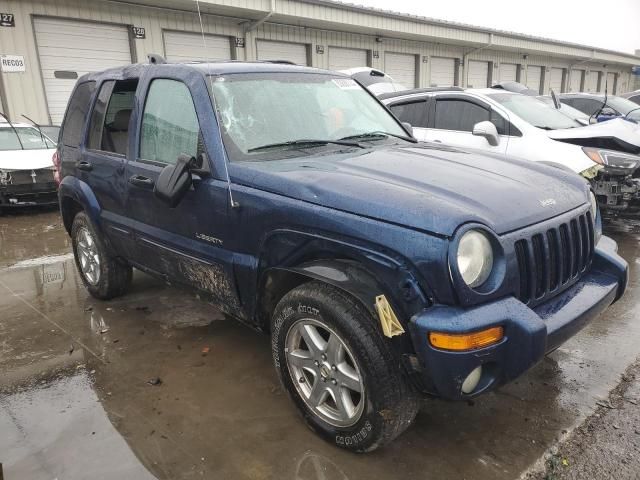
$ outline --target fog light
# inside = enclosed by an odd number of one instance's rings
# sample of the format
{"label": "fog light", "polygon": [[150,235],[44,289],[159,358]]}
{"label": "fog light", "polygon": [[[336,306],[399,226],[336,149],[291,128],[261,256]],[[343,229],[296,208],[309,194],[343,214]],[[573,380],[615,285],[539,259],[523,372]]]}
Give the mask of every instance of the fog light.
{"label": "fog light", "polygon": [[481,378],[482,374],[482,366],[478,366],[466,377],[462,385],[461,390],[463,394],[469,394],[473,392],[476,388]]}
{"label": "fog light", "polygon": [[445,350],[461,351],[478,349],[500,342],[504,336],[504,331],[502,327],[493,327],[488,329],[466,334],[452,334],[441,332],[429,332],[429,341],[433,347]]}

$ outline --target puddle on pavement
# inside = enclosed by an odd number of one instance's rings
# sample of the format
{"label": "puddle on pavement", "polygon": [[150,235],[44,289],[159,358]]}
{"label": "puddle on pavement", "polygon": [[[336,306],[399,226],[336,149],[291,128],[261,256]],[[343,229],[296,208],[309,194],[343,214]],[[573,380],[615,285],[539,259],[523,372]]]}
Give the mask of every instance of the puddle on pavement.
{"label": "puddle on pavement", "polygon": [[[30,260],[0,271],[0,432],[0,460],[4,464],[5,478],[62,479],[107,478],[151,478],[315,479],[514,478],[541,455],[554,439],[592,411],[596,400],[616,384],[620,375],[640,352],[638,313],[638,235],[628,232],[614,232],[622,253],[631,263],[631,282],[625,298],[516,382],[469,404],[426,400],[414,426],[389,447],[368,455],[347,454],[318,439],[303,423],[279,385],[272,364],[268,338],[224,318],[212,308],[183,291],[171,288],[142,274],[135,274],[132,293],[108,303],[91,299],[82,286],[71,259],[51,260],[51,252],[18,253],[7,264],[46,255],[46,261]],[[147,383],[159,377],[160,385]],[[55,255],[68,253],[62,248]]]}

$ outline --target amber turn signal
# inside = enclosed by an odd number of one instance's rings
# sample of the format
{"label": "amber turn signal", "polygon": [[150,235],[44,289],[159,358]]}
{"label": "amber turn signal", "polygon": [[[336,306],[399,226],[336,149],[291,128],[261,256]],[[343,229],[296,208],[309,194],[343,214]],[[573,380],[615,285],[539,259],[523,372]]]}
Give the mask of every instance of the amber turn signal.
{"label": "amber turn signal", "polygon": [[473,350],[481,348],[500,342],[504,336],[504,332],[503,327],[493,327],[488,329],[465,334],[452,334],[440,332],[429,332],[429,341],[432,346],[439,349],[456,351]]}

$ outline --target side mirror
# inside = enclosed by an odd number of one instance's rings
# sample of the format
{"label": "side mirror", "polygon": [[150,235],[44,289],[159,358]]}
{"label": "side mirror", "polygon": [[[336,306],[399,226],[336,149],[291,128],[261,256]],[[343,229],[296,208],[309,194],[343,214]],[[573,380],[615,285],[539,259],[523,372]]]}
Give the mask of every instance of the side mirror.
{"label": "side mirror", "polygon": [[402,122],[403,127],[408,131],[411,137],[413,137],[414,136],[413,129],[411,124],[407,122]]}
{"label": "side mirror", "polygon": [[475,136],[479,136],[484,137],[491,146],[497,146],[500,141],[498,133],[496,128],[494,124],[489,121],[483,121],[474,125],[472,133]]}
{"label": "side mirror", "polygon": [[617,114],[617,112],[610,107],[604,107],[601,112],[600,115],[603,116],[616,116]]}
{"label": "side mirror", "polygon": [[154,192],[156,197],[173,208],[180,202],[192,184],[192,178],[190,168],[194,165],[195,159],[182,153],[178,158],[175,165],[168,165],[164,167],[155,183]]}

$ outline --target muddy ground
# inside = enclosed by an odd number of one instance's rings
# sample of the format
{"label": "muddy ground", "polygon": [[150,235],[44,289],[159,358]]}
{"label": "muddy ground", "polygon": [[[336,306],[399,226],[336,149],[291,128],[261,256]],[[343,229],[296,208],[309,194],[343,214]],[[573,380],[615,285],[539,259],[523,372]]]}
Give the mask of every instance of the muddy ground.
{"label": "muddy ground", "polygon": [[[338,450],[308,431],[278,383],[271,361],[269,338],[229,320],[190,293],[169,286],[136,271],[131,293],[110,302],[95,301],[83,288],[72,259],[69,241],[56,211],[25,211],[0,217],[0,461],[5,480],[22,479],[261,479],[516,479],[537,466],[539,478],[637,478],[638,440],[620,440],[622,432],[631,436],[632,413],[637,425],[637,405],[608,396],[613,389],[629,386],[622,397],[638,398],[637,380],[624,382],[621,375],[637,375],[630,367],[640,355],[640,290],[640,227],[622,220],[607,225],[607,233],[616,239],[631,268],[629,290],[624,298],[516,382],[466,404],[426,400],[414,426],[387,448],[368,455],[353,455]],[[612,459],[615,451],[619,458],[636,458],[627,468],[593,467],[605,454]],[[585,453],[596,442],[602,442],[610,449]],[[585,441],[579,444],[578,433],[586,428]],[[600,406],[610,401],[615,409]]]}

